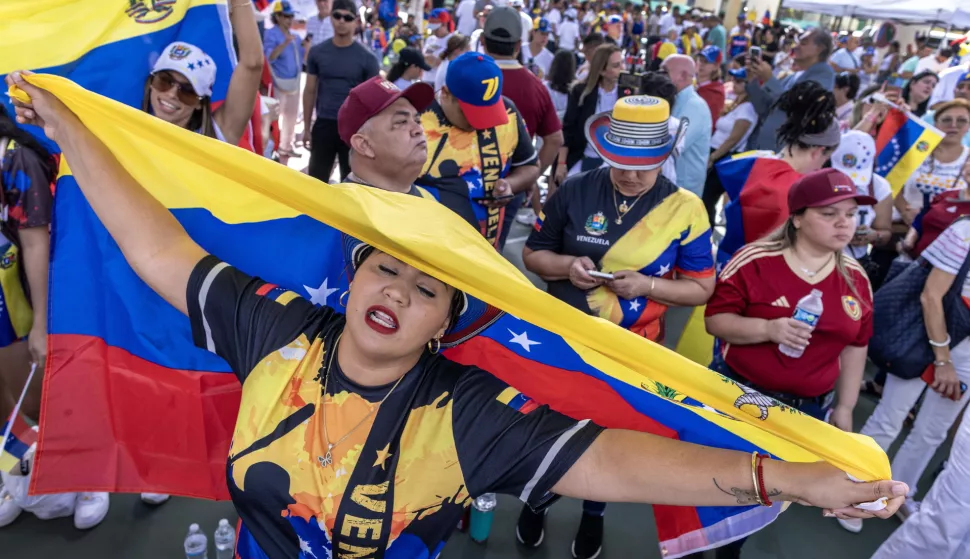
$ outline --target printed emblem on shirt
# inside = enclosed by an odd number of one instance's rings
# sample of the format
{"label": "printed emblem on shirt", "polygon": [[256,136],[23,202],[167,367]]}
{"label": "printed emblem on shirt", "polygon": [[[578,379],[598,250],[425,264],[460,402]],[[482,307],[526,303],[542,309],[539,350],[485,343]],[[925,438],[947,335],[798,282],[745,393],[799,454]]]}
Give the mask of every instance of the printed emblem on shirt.
{"label": "printed emblem on shirt", "polygon": [[602,236],[607,232],[608,223],[604,214],[601,211],[589,216],[585,224],[585,231],[591,235]]}
{"label": "printed emblem on shirt", "polygon": [[861,309],[858,301],[853,296],[842,296],[842,302],[843,308],[848,316],[854,321],[858,321],[861,317]]}
{"label": "printed emblem on shirt", "polygon": [[4,254],[0,256],[0,269],[8,269],[12,267],[16,262],[16,251],[9,251]]}
{"label": "printed emblem on shirt", "polygon": [[129,6],[125,11],[126,15],[132,18],[136,23],[147,24],[155,23],[166,19],[173,11],[172,5],[176,3],[176,0],[129,0]]}

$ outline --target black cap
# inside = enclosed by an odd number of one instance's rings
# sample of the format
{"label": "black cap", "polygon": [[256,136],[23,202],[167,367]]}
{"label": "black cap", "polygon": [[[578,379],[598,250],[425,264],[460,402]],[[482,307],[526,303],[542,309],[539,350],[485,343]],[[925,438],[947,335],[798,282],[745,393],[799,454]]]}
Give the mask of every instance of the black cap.
{"label": "black cap", "polygon": [[405,47],[399,53],[399,61],[403,63],[406,66],[416,66],[425,71],[430,71],[431,67],[427,64],[423,55],[419,50],[411,47]]}
{"label": "black cap", "polygon": [[486,19],[483,30],[483,34],[485,38],[496,41],[506,43],[516,43],[520,41],[522,37],[522,19],[517,10],[507,6],[494,8]]}

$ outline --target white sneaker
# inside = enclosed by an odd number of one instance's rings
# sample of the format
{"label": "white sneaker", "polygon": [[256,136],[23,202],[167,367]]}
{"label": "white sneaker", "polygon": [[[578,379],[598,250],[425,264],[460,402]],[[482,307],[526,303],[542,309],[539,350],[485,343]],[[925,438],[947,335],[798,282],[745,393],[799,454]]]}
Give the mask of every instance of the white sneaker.
{"label": "white sneaker", "polygon": [[170,499],[170,495],[166,494],[148,493],[141,493],[141,500],[145,503],[151,505],[160,505],[164,503]]}
{"label": "white sneaker", "polygon": [[11,495],[4,489],[0,489],[0,527],[4,527],[15,521],[24,510],[16,503]]}
{"label": "white sneaker", "polygon": [[77,494],[76,508],[74,514],[74,523],[76,528],[80,530],[84,530],[92,528],[101,523],[107,515],[109,508],[109,497],[107,492],[98,492],[94,493],[86,492]]}
{"label": "white sneaker", "polygon": [[838,524],[846,530],[852,533],[861,533],[863,526],[863,520],[858,518],[846,519],[837,518]]}
{"label": "white sneaker", "polygon": [[909,517],[919,512],[922,503],[913,499],[907,499],[900,507],[895,514],[900,520],[905,522]]}
{"label": "white sneaker", "polygon": [[523,225],[532,226],[536,221],[537,217],[533,210],[529,209],[518,212],[515,217],[515,221]]}

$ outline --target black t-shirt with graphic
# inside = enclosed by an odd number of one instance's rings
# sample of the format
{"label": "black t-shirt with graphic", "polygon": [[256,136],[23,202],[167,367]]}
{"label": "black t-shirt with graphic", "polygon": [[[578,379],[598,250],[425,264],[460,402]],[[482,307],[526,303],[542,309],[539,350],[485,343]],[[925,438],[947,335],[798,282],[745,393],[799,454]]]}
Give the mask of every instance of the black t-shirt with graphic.
{"label": "black t-shirt with graphic", "polygon": [[[670,279],[681,277],[706,278],[714,275],[709,226],[703,204],[697,196],[678,187],[660,174],[653,187],[639,198],[624,196],[615,190],[610,177],[610,167],[604,167],[571,177],[551,196],[543,208],[543,214],[525,244],[530,250],[548,250],[558,254],[590,258],[602,272],[632,270],[647,276]],[[662,341],[663,319],[667,306],[644,296],[624,300],[604,286],[589,290],[579,289],[567,279],[548,282],[548,293],[587,313],[606,319],[654,341]],[[621,223],[617,223],[620,209],[625,208]]]}
{"label": "black t-shirt with graphic", "polygon": [[[392,386],[362,387],[345,376],[330,352],[344,326],[344,317],[326,307],[316,307],[292,292],[250,277],[209,255],[196,266],[188,283],[187,298],[195,343],[225,358],[243,383],[242,399],[227,468],[228,487],[243,523],[237,548],[240,558],[334,556],[381,557],[435,557],[472,498],[486,492],[511,493],[535,508],[547,505],[555,496],[549,491],[603,430],[588,421],[575,421],[536,403],[486,372],[427,352],[391,393]],[[328,441],[336,444],[328,457]]]}

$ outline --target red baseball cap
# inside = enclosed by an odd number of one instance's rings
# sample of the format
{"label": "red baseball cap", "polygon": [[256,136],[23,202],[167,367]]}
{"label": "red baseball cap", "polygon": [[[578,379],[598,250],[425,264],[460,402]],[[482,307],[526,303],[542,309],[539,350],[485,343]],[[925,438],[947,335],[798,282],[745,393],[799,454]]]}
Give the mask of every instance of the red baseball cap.
{"label": "red baseball cap", "polygon": [[434,90],[431,85],[421,82],[415,83],[403,90],[380,76],[376,76],[360,84],[352,89],[338,111],[338,132],[341,139],[345,144],[350,145],[350,140],[368,120],[381,112],[400,98],[405,98],[414,106],[417,111],[422,112],[434,101]]}
{"label": "red baseball cap", "polygon": [[877,200],[871,196],[859,194],[853,181],[849,176],[833,168],[828,168],[806,174],[793,184],[788,193],[788,204],[790,215],[806,208],[828,206],[849,199],[855,199],[859,205],[877,205]]}

